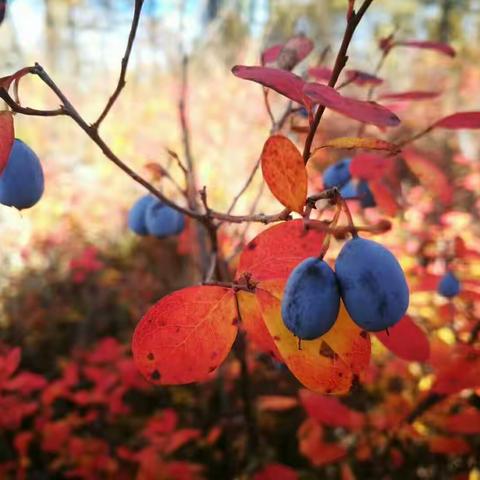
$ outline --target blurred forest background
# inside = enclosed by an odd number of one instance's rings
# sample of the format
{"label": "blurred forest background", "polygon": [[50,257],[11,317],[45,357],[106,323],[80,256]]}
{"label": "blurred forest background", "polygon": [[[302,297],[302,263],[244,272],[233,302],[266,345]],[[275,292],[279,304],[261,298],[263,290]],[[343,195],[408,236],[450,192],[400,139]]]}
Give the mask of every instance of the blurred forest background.
{"label": "blurred forest background", "polygon": [[[148,386],[137,374],[128,354],[132,330],[148,306],[169,292],[199,280],[194,248],[188,235],[161,241],[151,238],[139,239],[126,229],[127,210],[144,191],[105,158],[97,147],[68,118],[46,118],[15,116],[16,135],[38,153],[46,174],[46,193],[37,206],[22,212],[0,207],[0,321],[1,355],[16,345],[22,348],[21,368],[38,375],[19,383],[16,401],[0,399],[0,478],[170,479],[227,478],[246,447],[240,435],[231,445],[222,432],[244,428],[235,395],[238,390],[238,365],[231,361],[212,384],[161,389]],[[210,205],[223,212],[244,183],[269,133],[269,124],[260,87],[237,80],[229,71],[234,64],[258,65],[261,51],[302,31],[315,41],[315,49],[296,71],[303,72],[326,52],[325,64],[332,66],[345,26],[346,0],[146,0],[124,92],[102,128],[105,140],[125,162],[147,176],[151,174],[145,165],[155,161],[169,168],[175,178],[182,178],[165,149],[184,154],[178,111],[182,56],[189,55],[188,112],[194,158],[198,167],[198,186],[207,185]],[[428,104],[411,103],[398,114],[402,117],[401,137],[417,131],[448,112],[480,109],[480,3],[476,0],[375,0],[352,42],[348,67],[372,72],[381,56],[377,40],[395,31],[398,38],[439,40],[454,45],[458,55],[453,60],[428,52],[399,49],[389,56],[379,75],[390,83],[383,91],[442,90],[445,94]],[[0,25],[0,73],[2,77],[38,60],[87,119],[95,120],[115,86],[131,21],[132,0],[8,0],[6,20]],[[468,449],[461,444],[455,462],[440,447],[437,455],[423,446],[410,456],[398,447],[404,459],[357,455],[358,464],[329,465],[338,457],[316,464],[298,452],[295,431],[303,414],[295,404],[296,384],[275,361],[256,354],[251,357],[256,394],[266,398],[283,393],[294,402],[283,406],[265,401],[260,421],[267,444],[265,457],[243,471],[251,473],[267,458],[291,466],[306,478],[365,478],[469,478],[480,443],[477,435]],[[467,242],[479,245],[480,142],[476,130],[451,134],[435,133],[420,141],[422,148],[434,148],[439,162],[458,188],[447,220],[450,239],[461,233]],[[385,242],[398,245],[445,213],[419,192],[403,213],[404,230],[395,225]],[[405,363],[393,366],[381,388],[393,393],[430,381],[429,372]],[[278,207],[258,175],[235,209],[243,214],[257,201],[257,211],[272,212]],[[58,102],[34,76],[22,80],[20,93],[23,105],[54,108]],[[235,252],[239,238],[250,238],[264,227],[253,224],[248,231],[234,225],[226,228],[221,241],[227,255]],[[342,136],[348,131],[341,118],[329,115],[320,136]],[[455,343],[455,330],[440,322],[432,327],[447,344]],[[443,305],[421,299],[416,312],[425,319]],[[378,397],[363,390],[359,410]],[[336,432],[352,449],[352,433]],[[177,191],[167,181],[160,186],[173,197]],[[275,97],[274,111],[280,113],[283,103]],[[350,94],[363,96],[365,91],[353,86]],[[373,449],[376,438],[367,440],[363,447]],[[167,447],[179,431],[178,445]],[[339,154],[327,151],[330,164]],[[398,471],[387,473],[392,461]],[[469,170],[468,181],[459,175]]]}

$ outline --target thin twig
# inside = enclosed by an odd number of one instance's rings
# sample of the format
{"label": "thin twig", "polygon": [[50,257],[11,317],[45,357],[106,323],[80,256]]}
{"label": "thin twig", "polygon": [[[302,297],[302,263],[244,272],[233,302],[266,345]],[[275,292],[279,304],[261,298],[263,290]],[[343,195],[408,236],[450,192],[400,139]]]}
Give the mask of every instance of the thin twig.
{"label": "thin twig", "polygon": [[[365,0],[357,12],[353,12],[348,21],[340,49],[339,49],[332,74],[330,79],[328,85],[333,88],[338,80],[339,77],[348,60],[347,51],[356,29],[363,16],[373,1],[374,0]],[[308,162],[310,156],[313,140],[321,119],[325,110],[325,106],[320,105],[318,108],[308,134],[305,143],[303,154],[304,164]]]}
{"label": "thin twig", "polygon": [[181,80],[180,93],[178,101],[178,107],[180,123],[182,134],[182,140],[186,164],[188,182],[187,183],[187,189],[190,208],[195,209],[197,205],[196,196],[196,177],[195,166],[191,147],[190,128],[186,111],[186,107],[188,94],[188,70],[189,60],[187,55],[183,54],[181,68]]}
{"label": "thin twig", "polygon": [[50,110],[46,110],[36,109],[28,107],[23,107],[16,102],[3,87],[0,91],[0,96],[14,112],[30,116],[36,116],[49,117],[67,115],[62,106],[57,109]]}
{"label": "thin twig", "polygon": [[[237,194],[234,198],[230,206],[227,211],[227,215],[231,213],[237,204],[240,199],[251,184],[258,170],[261,163],[261,157],[259,157],[253,167],[245,183]],[[284,112],[278,121],[275,121],[272,114],[272,126],[270,131],[270,135],[274,134],[282,129],[289,117],[292,112],[292,103],[290,100]]]}
{"label": "thin twig", "polygon": [[91,125],[96,131],[102,122],[106,117],[115,103],[126,84],[126,76],[130,57],[133,45],[135,40],[144,0],[135,0],[134,12],[129,35],[125,52],[121,62],[121,69],[116,88],[96,121]]}

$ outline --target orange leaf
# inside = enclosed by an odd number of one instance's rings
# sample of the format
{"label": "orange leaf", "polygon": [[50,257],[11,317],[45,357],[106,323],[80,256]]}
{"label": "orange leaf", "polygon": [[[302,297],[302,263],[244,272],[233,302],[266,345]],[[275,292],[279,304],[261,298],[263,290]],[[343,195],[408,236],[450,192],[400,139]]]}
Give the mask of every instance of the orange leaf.
{"label": "orange leaf", "polygon": [[367,334],[359,329],[352,321],[342,306],[338,319],[330,331],[325,335],[314,340],[301,342],[301,350],[297,338],[285,327],[281,315],[281,300],[285,282],[281,280],[271,280],[259,283],[256,290],[256,295],[260,305],[265,323],[279,350],[286,365],[302,384],[309,389],[318,393],[336,394],[347,393],[351,387],[355,374],[367,365],[370,354],[370,340]]}
{"label": "orange leaf", "polygon": [[357,148],[375,150],[385,150],[393,152],[397,152],[399,150],[398,146],[390,142],[374,138],[345,137],[339,137],[328,141],[323,145],[319,148],[321,148],[353,149]]}
{"label": "orange leaf", "polygon": [[13,116],[10,111],[2,111],[0,114],[0,175],[1,175],[7,164],[13,144],[14,140],[14,129]]}
{"label": "orange leaf", "polygon": [[222,363],[228,354],[237,334],[238,316],[234,294],[231,289],[211,286],[194,286],[177,291],[163,298],[148,311],[138,324],[133,335],[132,348],[135,363],[140,372],[151,382],[157,384],[185,384],[203,380]]}
{"label": "orange leaf", "polygon": [[421,183],[445,204],[450,204],[452,200],[453,190],[451,183],[440,167],[439,167],[431,161],[425,158],[416,152],[411,150],[404,151],[404,158],[408,167],[418,178]]}
{"label": "orange leaf", "polygon": [[237,296],[241,320],[241,324],[252,342],[262,351],[270,354],[281,361],[281,356],[265,324],[255,295],[244,291],[238,291]]}
{"label": "orange leaf", "polygon": [[297,399],[293,397],[273,395],[266,395],[258,398],[258,404],[259,410],[264,411],[282,411],[292,409],[298,405]]}
{"label": "orange leaf", "polygon": [[306,199],[307,191],[307,175],[302,156],[296,146],[287,138],[281,135],[273,135],[265,143],[261,156],[262,172],[266,182],[274,196],[285,206],[295,212],[302,213]]}
{"label": "orange leaf", "polygon": [[293,268],[306,258],[318,255],[321,249],[325,234],[315,230],[304,231],[303,220],[295,220],[278,224],[263,231],[247,244],[240,257],[236,275],[237,279],[248,273],[254,281],[258,281],[275,278],[287,278]]}

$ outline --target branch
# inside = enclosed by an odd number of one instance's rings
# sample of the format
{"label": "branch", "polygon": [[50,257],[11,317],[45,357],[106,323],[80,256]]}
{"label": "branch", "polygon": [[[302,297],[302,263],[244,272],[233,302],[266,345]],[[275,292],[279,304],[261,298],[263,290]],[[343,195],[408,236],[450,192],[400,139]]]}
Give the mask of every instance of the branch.
{"label": "branch", "polygon": [[186,112],[186,107],[188,91],[188,64],[189,60],[187,55],[183,54],[181,68],[181,87],[178,102],[178,107],[182,136],[186,165],[187,191],[190,208],[195,209],[197,205],[196,196],[196,179],[194,161],[191,149],[190,133],[190,129]]}
{"label": "branch", "polygon": [[41,110],[24,107],[15,102],[5,89],[0,88],[0,95],[14,112],[32,116],[69,116],[102,151],[104,155],[135,181],[141,185],[165,204],[186,215],[206,225],[213,219],[223,222],[237,223],[252,222],[267,224],[286,220],[290,218],[288,210],[283,210],[275,214],[267,215],[262,213],[253,215],[232,215],[211,210],[209,219],[205,214],[179,205],[169,199],[149,182],[126,165],[108,146],[94,127],[86,122],[66,96],[39,63],[31,68],[31,73],[37,75],[55,94],[62,104],[60,108],[55,110]]}
{"label": "branch", "polygon": [[[88,124],[77,111],[73,105],[40,64],[36,63],[31,72],[38,75],[45,84],[52,90],[62,103],[62,111],[74,121],[94,142],[102,151],[104,155],[134,180],[143,186],[164,203],[186,215],[203,221],[205,216],[176,204],[163,195],[159,190],[125,164],[110,148],[103,140],[94,126]],[[14,104],[10,107],[15,111],[21,113],[22,108],[18,104]]]}
{"label": "branch", "polygon": [[[365,0],[357,12],[352,12],[352,14],[348,20],[342,43],[337,55],[334,68],[328,85],[333,88],[348,60],[347,52],[354,33],[363,16],[373,1],[374,0]],[[304,148],[303,155],[304,163],[306,164],[310,156],[313,140],[321,119],[325,110],[325,106],[319,105],[307,137]]]}
{"label": "branch", "polygon": [[98,129],[101,123],[106,117],[115,103],[126,84],[126,76],[129,60],[137,31],[144,0],[135,0],[134,13],[126,49],[121,62],[121,69],[117,85],[113,93],[107,103],[104,109],[96,121],[92,124],[92,128],[96,130]]}
{"label": "branch", "polygon": [[57,109],[51,110],[46,110],[36,109],[28,107],[23,107],[16,102],[9,94],[4,88],[0,88],[0,96],[14,112],[29,116],[40,116],[45,117],[62,116],[67,115],[63,107]]}

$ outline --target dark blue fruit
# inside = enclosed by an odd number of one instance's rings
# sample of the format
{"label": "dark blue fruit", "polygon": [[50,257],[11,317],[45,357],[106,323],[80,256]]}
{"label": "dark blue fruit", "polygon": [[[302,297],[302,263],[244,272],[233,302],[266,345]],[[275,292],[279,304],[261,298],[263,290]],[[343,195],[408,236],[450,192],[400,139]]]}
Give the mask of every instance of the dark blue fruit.
{"label": "dark blue fruit", "polygon": [[149,234],[160,238],[171,236],[181,233],[185,226],[185,222],[183,214],[157,200],[154,201],[146,207],[146,215],[145,217],[147,230]]}
{"label": "dark blue fruit", "polygon": [[409,301],[409,292],[404,273],[398,262],[392,253],[380,244],[371,240],[355,238],[345,243],[335,263],[335,269],[340,288],[342,298],[349,314],[354,322],[367,331],[381,331],[396,324],[404,315],[408,307]]}
{"label": "dark blue fruit", "polygon": [[19,210],[29,208],[36,204],[42,196],[44,191],[44,176],[42,167],[38,157],[27,145],[20,140],[16,139],[13,144],[7,165],[0,177],[0,203],[7,206],[15,207]]}
{"label": "dark blue fruit", "polygon": [[361,206],[364,208],[375,207],[376,203],[372,193],[366,181],[363,180],[358,183],[357,189],[357,195],[360,200]]}
{"label": "dark blue fruit", "polygon": [[340,300],[340,294],[335,274],[327,263],[317,258],[311,257],[303,261],[291,272],[286,285],[282,302],[282,317],[285,325],[294,335],[301,339],[311,340],[323,335],[332,327],[338,315]]}
{"label": "dark blue fruit", "polygon": [[451,298],[457,295],[460,291],[460,283],[456,276],[449,270],[442,278],[439,283],[437,290],[439,294],[447,298]]}
{"label": "dark blue fruit", "polygon": [[300,109],[299,107],[298,114],[301,116],[305,118],[308,118],[308,112],[306,108],[305,107],[301,107]]}
{"label": "dark blue fruit", "polygon": [[350,158],[346,158],[337,162],[326,169],[323,173],[323,179],[324,187],[327,188],[337,187],[340,188],[349,182],[351,178],[349,167],[350,167],[351,160]]}
{"label": "dark blue fruit", "polygon": [[372,193],[366,181],[362,180],[357,183],[356,181],[352,179],[347,182],[341,189],[340,187],[340,193],[344,199],[358,199],[360,203],[363,208],[367,208],[376,206],[376,203]]}
{"label": "dark blue fruit", "polygon": [[148,235],[148,232],[146,224],[146,210],[149,205],[155,202],[155,198],[151,195],[144,195],[138,199],[132,207],[129,212],[128,219],[128,227],[135,233],[142,236]]}
{"label": "dark blue fruit", "polygon": [[341,196],[345,199],[348,199],[357,198],[358,192],[357,187],[354,181],[350,179],[344,186],[340,188],[340,192]]}

